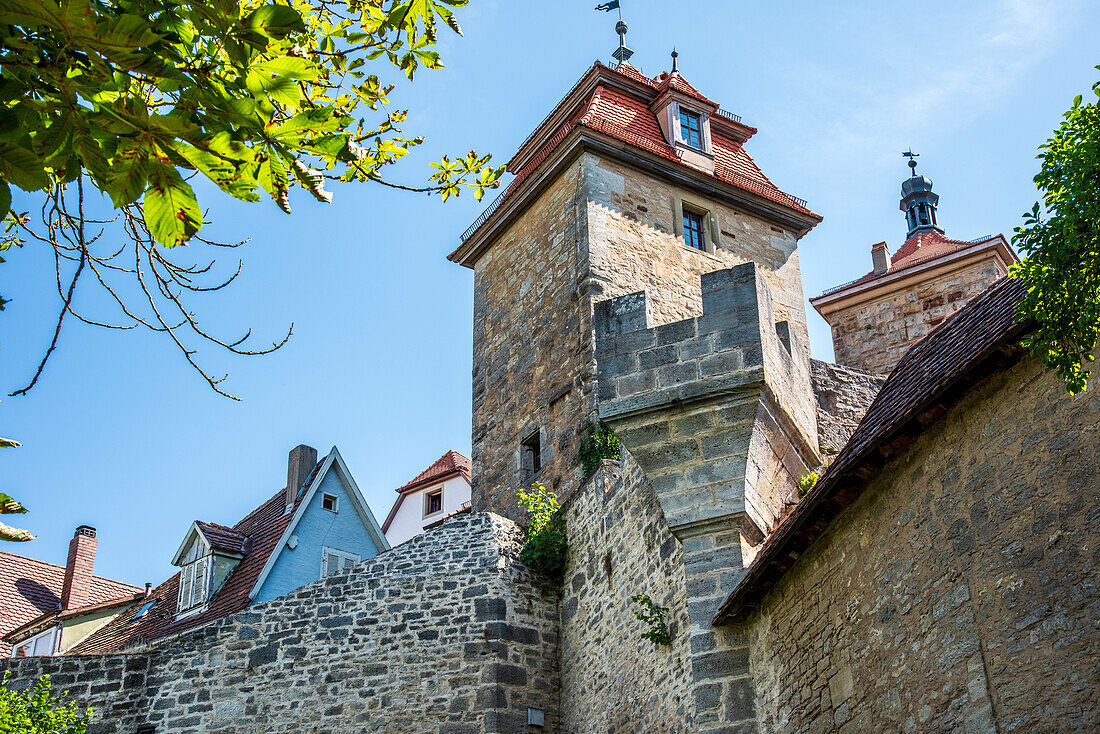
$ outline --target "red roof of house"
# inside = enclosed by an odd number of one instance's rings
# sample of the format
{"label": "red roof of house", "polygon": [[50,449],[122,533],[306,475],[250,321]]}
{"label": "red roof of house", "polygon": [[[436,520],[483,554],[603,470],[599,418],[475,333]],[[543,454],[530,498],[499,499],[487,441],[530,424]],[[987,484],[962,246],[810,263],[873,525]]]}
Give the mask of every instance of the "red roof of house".
{"label": "red roof of house", "polygon": [[[832,289],[810,300],[815,301],[825,296],[893,274],[903,270],[947,256],[967,248],[1003,240],[1002,235],[987,235],[968,242],[949,238],[937,231],[917,232],[907,239],[897,251],[891,255],[891,266],[889,270],[877,275],[872,271],[849,283]],[[1016,255],[1008,248],[1010,254]]]}
{"label": "red roof of house", "polygon": [[[144,644],[194,628],[242,610],[250,604],[249,594],[296,510],[321,463],[318,463],[298,494],[294,508],[286,513],[285,491],[281,490],[231,528],[211,523],[199,523],[200,528],[211,544],[215,543],[213,536],[228,547],[218,549],[242,548],[247,552],[210,601],[206,611],[176,620],[179,572],[151,591],[150,596],[120,615],[72,649],[69,654],[95,654],[119,651],[126,648]],[[138,620],[133,619],[142,606],[154,600],[156,605]]]}
{"label": "red roof of house", "polygon": [[247,536],[243,533],[228,527],[213,523],[196,521],[198,528],[214,550],[236,554],[244,554],[247,546]]}
{"label": "red roof of house", "polygon": [[[588,128],[672,161],[679,162],[674,147],[665,140],[650,104],[668,88],[717,108],[717,105],[700,93],[677,73],[649,79],[625,61],[612,69],[596,62],[575,86],[575,91],[594,70],[606,70],[645,85],[646,92],[637,94],[597,84],[593,92],[547,141],[539,152],[526,163],[498,199],[489,206],[488,214],[510,197],[524,180],[542,164],[553,150],[577,127]],[[714,178],[821,221],[821,217],[807,208],[806,202],[782,191],[763,173],[743,147],[743,142],[718,132],[712,124],[712,150],[715,160]],[[572,91],[555,109],[521,147],[522,152],[551,119],[555,119],[572,97]],[[756,130],[735,121],[735,116],[719,111],[712,120],[719,119],[745,132],[745,140]],[[464,235],[463,241],[467,241],[485,220],[484,218]],[[457,251],[450,256],[454,260]]]}
{"label": "red roof of house", "polygon": [[1019,345],[1020,337],[1034,327],[1032,320],[1019,321],[1019,304],[1029,287],[1026,280],[1003,277],[910,348],[889,376],[851,438],[822,477],[764,543],[737,586],[720,608],[714,622],[719,624],[767,592],[826,528],[835,516],[858,497],[866,479],[894,453],[933,424],[977,379],[1010,363],[1024,352]]}
{"label": "red roof of house", "polygon": [[410,481],[396,490],[399,494],[386,519],[382,525],[382,532],[386,533],[406,495],[425,485],[448,478],[459,473],[465,478],[467,482],[472,482],[471,465],[470,459],[453,450],[450,450]]}
{"label": "red roof of house", "polygon": [[[0,638],[45,615],[58,610],[66,567],[0,551]],[[93,576],[88,606],[98,605],[123,597],[130,597],[143,590],[131,585],[97,576]],[[0,639],[0,657],[8,657],[11,652],[11,646]]]}

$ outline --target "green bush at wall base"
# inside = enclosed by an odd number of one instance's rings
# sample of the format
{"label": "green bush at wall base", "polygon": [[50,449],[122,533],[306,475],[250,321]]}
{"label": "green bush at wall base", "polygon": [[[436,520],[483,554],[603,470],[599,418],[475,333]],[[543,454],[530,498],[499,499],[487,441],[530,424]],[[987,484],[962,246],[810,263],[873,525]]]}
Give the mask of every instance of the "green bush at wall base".
{"label": "green bush at wall base", "polygon": [[78,710],[74,703],[63,702],[64,694],[54,697],[50,692],[50,676],[44,675],[28,690],[10,690],[8,686],[12,673],[7,671],[0,680],[0,734],[85,734],[89,721],[91,710]]}

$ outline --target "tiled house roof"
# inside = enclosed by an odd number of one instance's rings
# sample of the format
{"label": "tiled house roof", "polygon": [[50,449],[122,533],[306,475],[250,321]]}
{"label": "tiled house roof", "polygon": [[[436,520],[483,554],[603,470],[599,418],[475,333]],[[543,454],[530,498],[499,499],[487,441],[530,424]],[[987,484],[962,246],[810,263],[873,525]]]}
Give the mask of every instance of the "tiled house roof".
{"label": "tiled house roof", "polygon": [[[21,556],[0,550],[0,638],[47,614],[57,611],[64,581],[65,567]],[[93,575],[88,606],[98,605],[140,593],[142,589],[131,585]],[[11,655],[11,646],[0,639],[0,658]]]}
{"label": "tiled house roof", "polygon": [[892,372],[854,433],[828,470],[763,545],[740,582],[721,607],[714,621],[719,624],[768,590],[826,528],[834,517],[859,496],[864,481],[891,455],[932,424],[978,379],[1020,356],[1019,340],[1033,325],[1017,320],[1018,306],[1027,288],[1026,281],[1005,277],[990,287],[911,347]]}
{"label": "tiled house roof", "polygon": [[454,450],[450,450],[414,478],[396,490],[399,495],[382,526],[383,534],[388,530],[400,507],[406,495],[428,484],[444,480],[456,475],[462,475],[468,482],[472,482],[471,467],[471,460]]}
{"label": "tiled house roof", "polygon": [[[743,124],[734,116],[719,110],[717,105],[700,93],[677,73],[663,74],[651,80],[626,62],[609,68],[597,61],[524,143],[508,165],[515,178],[475,225],[466,232],[462,242],[468,241],[487,220],[488,216],[513,195],[521,185],[576,128],[587,128],[671,161],[680,162],[675,150],[666,140],[650,105],[669,88],[713,107],[711,145],[715,163],[713,178],[820,221],[821,217],[810,210],[804,201],[782,191],[764,174],[744,148],[744,144],[757,130]],[[594,72],[614,74],[632,80],[634,92],[597,83],[592,93],[578,103],[573,95]],[[718,130],[721,126],[733,126],[744,139],[739,140]],[[543,139],[547,141],[537,153],[530,155],[534,141]],[[461,247],[449,256],[452,260],[460,260]],[[546,127],[561,120],[556,130]]]}
{"label": "tiled house roof", "polygon": [[[152,590],[150,596],[123,613],[71,650],[69,654],[85,654],[115,652],[126,648],[144,644],[194,628],[244,609],[251,601],[249,593],[256,582],[294,513],[286,511],[286,492],[281,490],[231,528],[211,523],[198,522],[199,528],[215,548],[233,553],[245,553],[244,557],[232,571],[220,589],[213,595],[204,611],[176,620],[179,577],[178,573]],[[138,620],[133,619],[143,605],[154,600],[156,605]],[[305,485],[309,486],[321,464],[317,463]],[[305,493],[299,489],[294,509],[301,503]]]}

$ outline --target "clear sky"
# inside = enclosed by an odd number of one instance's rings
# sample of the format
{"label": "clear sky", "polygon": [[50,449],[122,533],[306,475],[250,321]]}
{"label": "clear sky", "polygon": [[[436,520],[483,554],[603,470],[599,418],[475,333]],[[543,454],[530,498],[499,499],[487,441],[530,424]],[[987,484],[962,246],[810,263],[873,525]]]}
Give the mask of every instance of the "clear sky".
{"label": "clear sky", "polygon": [[[197,302],[203,322],[233,331],[248,325],[264,339],[277,339],[292,321],[295,335],[282,351],[264,358],[231,358],[210,350],[200,356],[213,372],[230,372],[229,389],[245,399],[239,404],[213,394],[164,337],[70,324],[39,386],[29,395],[0,402],[0,433],[25,444],[0,455],[0,489],[22,499],[32,513],[19,519],[39,540],[4,549],[63,564],[74,526],[90,523],[99,529],[98,573],[134,583],[159,582],[171,574],[170,559],[193,518],[232,524],[285,484],[287,451],[305,442],[325,453],[336,443],[381,522],[401,485],[450,448],[470,452],[472,273],[444,259],[482,208],[469,194],[449,203],[364,185],[338,187],[329,206],[296,197],[294,214],[287,218],[270,201],[246,206],[200,190],[214,223],[209,233],[225,240],[252,238],[243,251],[244,273],[232,289]],[[807,200],[825,221],[800,242],[806,296],[868,272],[871,244],[885,239],[895,249],[905,234],[898,189],[908,170],[899,154],[911,145],[941,198],[939,217],[949,236],[962,239],[1011,230],[1034,200],[1035,153],[1077,93],[1086,93],[1097,76],[1100,7],[1084,0],[983,0],[972,2],[670,2],[623,0],[635,65],[651,76],[669,68],[671,47],[678,48],[680,72],[698,89],[760,130],[747,149],[778,186]],[[474,0],[458,14],[466,37],[441,32],[445,68],[401,86],[394,102],[412,109],[406,129],[428,136],[428,144],[391,176],[410,184],[427,178],[427,163],[445,152],[492,151],[502,164],[595,59],[607,60],[616,44],[615,15],[593,12],[594,0]],[[47,344],[60,301],[52,285],[52,257],[30,245],[0,265],[0,293],[13,301],[0,316],[0,386],[8,393],[29,377]],[[816,357],[832,357],[827,326],[810,310],[812,348]],[[90,293],[77,295],[77,305],[95,306]]]}

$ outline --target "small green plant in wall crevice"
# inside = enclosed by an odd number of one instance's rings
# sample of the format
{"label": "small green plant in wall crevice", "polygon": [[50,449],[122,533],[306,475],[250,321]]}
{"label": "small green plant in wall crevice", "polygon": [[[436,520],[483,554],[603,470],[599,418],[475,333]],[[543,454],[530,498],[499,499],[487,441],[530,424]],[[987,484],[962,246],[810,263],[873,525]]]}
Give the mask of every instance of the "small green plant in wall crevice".
{"label": "small green plant in wall crevice", "polygon": [[820,477],[817,471],[812,471],[805,474],[803,474],[798,483],[798,498],[801,499],[815,486]]}
{"label": "small green plant in wall crevice", "polygon": [[585,433],[581,440],[578,453],[586,476],[592,474],[599,466],[603,459],[619,460],[621,456],[621,447],[619,439],[611,430],[601,423],[590,423],[586,425]]}
{"label": "small green plant in wall crevice", "polygon": [[566,564],[567,546],[564,518],[556,495],[539,482],[528,488],[519,490],[517,496],[530,517],[525,540],[519,559],[531,568],[542,573],[558,583],[563,579]]}
{"label": "small green plant in wall crevice", "polygon": [[637,594],[630,599],[640,607],[634,611],[635,617],[646,625],[647,629],[641,636],[642,639],[650,641],[657,647],[670,646],[672,642],[672,636],[667,621],[669,608],[657,605],[647,594]]}

